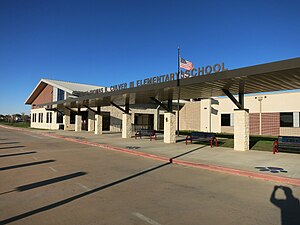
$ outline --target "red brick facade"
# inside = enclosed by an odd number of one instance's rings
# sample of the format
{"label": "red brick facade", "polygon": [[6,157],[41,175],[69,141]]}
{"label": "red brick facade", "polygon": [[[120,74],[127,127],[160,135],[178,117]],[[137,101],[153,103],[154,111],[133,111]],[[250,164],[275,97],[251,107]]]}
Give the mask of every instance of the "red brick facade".
{"label": "red brick facade", "polygon": [[262,135],[267,135],[278,136],[280,133],[280,113],[262,113]]}
{"label": "red brick facade", "polygon": [[[278,136],[280,133],[280,113],[262,113],[262,135],[267,135]],[[253,135],[259,135],[259,126],[260,122],[259,113],[250,113],[250,134]]]}
{"label": "red brick facade", "polygon": [[53,87],[51,85],[47,85],[34,101],[33,100],[32,107],[33,109],[38,107],[34,106],[38,104],[48,103],[53,101]]}

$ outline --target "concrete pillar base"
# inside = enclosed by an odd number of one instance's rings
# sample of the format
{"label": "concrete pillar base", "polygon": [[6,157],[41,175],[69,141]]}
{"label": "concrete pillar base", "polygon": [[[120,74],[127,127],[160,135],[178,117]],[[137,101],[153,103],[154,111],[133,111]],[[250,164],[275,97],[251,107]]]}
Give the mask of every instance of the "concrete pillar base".
{"label": "concrete pillar base", "polygon": [[102,115],[95,115],[95,134],[100,135],[102,134]]}
{"label": "concrete pillar base", "polygon": [[122,138],[131,138],[132,134],[132,128],[131,121],[132,119],[130,114],[123,114],[122,117]]}
{"label": "concrete pillar base", "polygon": [[70,111],[68,110],[66,110],[64,111],[65,115],[63,117],[64,130],[69,130],[70,128]]}
{"label": "concrete pillar base", "polygon": [[88,113],[88,131],[94,131],[95,129],[95,113],[89,110]]}
{"label": "concrete pillar base", "polygon": [[176,117],[174,113],[164,113],[164,143],[176,143]]}
{"label": "concrete pillar base", "polygon": [[234,110],[234,150],[239,151],[245,151],[249,150],[249,110],[245,109],[243,110]]}
{"label": "concrete pillar base", "polygon": [[76,115],[75,118],[75,131],[78,132],[82,130],[82,116],[80,115]]}

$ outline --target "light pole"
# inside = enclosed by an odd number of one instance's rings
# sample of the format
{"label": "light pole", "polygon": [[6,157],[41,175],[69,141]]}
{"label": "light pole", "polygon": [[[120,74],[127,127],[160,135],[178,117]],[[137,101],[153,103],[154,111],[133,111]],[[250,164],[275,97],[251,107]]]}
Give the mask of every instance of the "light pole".
{"label": "light pole", "polygon": [[255,100],[256,98],[259,102],[259,135],[263,134],[262,133],[262,102],[263,98],[266,98],[266,96],[258,96],[260,97],[255,97]]}

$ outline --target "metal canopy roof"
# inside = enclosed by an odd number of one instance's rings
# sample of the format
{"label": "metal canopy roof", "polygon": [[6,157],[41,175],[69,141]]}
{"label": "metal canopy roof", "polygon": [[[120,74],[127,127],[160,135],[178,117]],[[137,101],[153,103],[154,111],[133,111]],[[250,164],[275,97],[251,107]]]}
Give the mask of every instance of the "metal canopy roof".
{"label": "metal canopy roof", "polygon": [[[296,58],[253,66],[220,72],[208,75],[205,75],[182,79],[180,81],[180,99],[201,98],[206,98],[225,95],[222,89],[229,90],[233,95],[242,92],[245,94],[253,93],[299,89],[300,87],[300,58]],[[46,104],[42,105],[52,105],[52,107],[62,108],[65,106],[74,107],[85,107],[82,105],[86,105],[90,107],[111,105],[111,101],[119,105],[124,105],[127,97],[129,100],[129,104],[138,104],[153,103],[153,97],[161,101],[165,101],[169,99],[177,99],[178,94],[177,81],[175,80],[169,82],[147,85],[111,92],[92,94],[72,99]]]}

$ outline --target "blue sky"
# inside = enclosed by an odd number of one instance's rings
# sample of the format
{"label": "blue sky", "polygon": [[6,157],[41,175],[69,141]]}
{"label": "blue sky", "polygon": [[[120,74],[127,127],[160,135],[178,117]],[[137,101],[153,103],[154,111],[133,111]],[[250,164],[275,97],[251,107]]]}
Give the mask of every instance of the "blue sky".
{"label": "blue sky", "polygon": [[137,0],[111,0],[107,1],[95,0],[0,0],[0,114],[30,112],[30,107],[23,105],[26,99],[41,78],[55,79],[107,86],[177,71],[177,45],[181,48],[182,57],[192,61],[195,67],[224,62],[227,68],[231,69],[291,58],[300,57],[300,15],[299,11],[300,1],[281,0],[249,1],[215,1]]}

